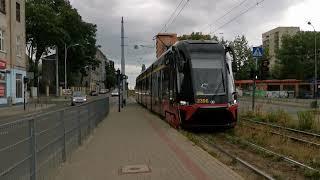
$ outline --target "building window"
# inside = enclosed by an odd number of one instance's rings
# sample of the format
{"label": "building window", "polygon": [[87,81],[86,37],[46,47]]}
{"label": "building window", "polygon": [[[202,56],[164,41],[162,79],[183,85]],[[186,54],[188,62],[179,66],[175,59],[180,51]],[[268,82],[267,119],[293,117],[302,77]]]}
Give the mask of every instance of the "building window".
{"label": "building window", "polygon": [[4,31],[2,30],[0,30],[0,51],[5,51],[4,46]]}
{"label": "building window", "polygon": [[6,96],[6,81],[5,77],[6,77],[4,72],[0,72],[0,98],[5,98]]}
{"label": "building window", "polygon": [[5,1],[7,0],[0,0],[0,12],[4,13],[5,15],[6,11],[5,9],[6,5],[5,7]]}
{"label": "building window", "polygon": [[21,57],[22,55],[22,46],[20,45],[22,45],[21,41],[21,37],[19,36],[17,36],[16,39],[16,47],[17,53],[16,51],[17,56]]}
{"label": "building window", "polygon": [[20,74],[16,74],[16,98],[22,98],[22,75]]}
{"label": "building window", "polygon": [[21,19],[20,9],[20,5],[17,1],[16,3],[16,19],[19,23]]}

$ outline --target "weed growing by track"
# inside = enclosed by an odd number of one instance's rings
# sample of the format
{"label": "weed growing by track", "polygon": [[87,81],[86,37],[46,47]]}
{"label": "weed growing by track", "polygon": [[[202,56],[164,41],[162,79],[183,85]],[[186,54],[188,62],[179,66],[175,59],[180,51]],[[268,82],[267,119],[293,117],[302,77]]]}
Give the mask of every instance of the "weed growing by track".
{"label": "weed growing by track", "polygon": [[252,120],[264,122],[271,123],[279,125],[286,127],[303,130],[314,132],[320,132],[320,114],[314,111],[302,111],[297,113],[298,115],[298,120],[293,119],[286,111],[280,109],[275,111],[269,112],[264,112],[260,110],[262,108],[257,107],[256,111],[255,112],[251,111],[248,111],[244,113],[240,114],[240,121],[242,118],[246,119],[250,119]]}
{"label": "weed growing by track", "polygon": [[[320,169],[320,158],[319,149],[311,146],[298,144],[284,137],[278,136],[271,133],[272,130],[268,128],[264,129],[263,131],[250,128],[246,126],[239,124],[234,131],[230,136],[239,138],[266,148],[278,153],[282,154],[288,157],[292,157],[294,159],[309,165],[317,169]],[[279,158],[274,158],[275,161],[279,161]],[[261,156],[267,156],[262,153]],[[306,175],[310,175],[310,173],[306,173]],[[317,177],[320,178],[320,176]]]}

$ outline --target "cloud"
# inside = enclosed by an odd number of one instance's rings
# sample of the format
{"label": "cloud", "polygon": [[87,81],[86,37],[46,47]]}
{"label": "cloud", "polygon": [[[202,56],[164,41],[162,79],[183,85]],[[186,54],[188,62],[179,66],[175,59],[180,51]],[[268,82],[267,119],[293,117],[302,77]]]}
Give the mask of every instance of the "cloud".
{"label": "cloud", "polygon": [[[136,44],[154,45],[153,37],[163,26],[168,19],[180,0],[118,0],[71,0],[72,5],[78,9],[84,20],[94,23],[98,25],[98,42],[102,47],[102,51],[108,56],[115,60],[115,64],[120,64],[120,34],[121,16],[124,16],[125,26],[126,60],[129,76],[129,83],[134,84],[134,80],[140,71],[141,64],[150,65],[155,59],[155,49],[149,48],[141,48],[136,50],[132,47]],[[239,7],[234,10],[219,21],[215,21],[233,7],[241,3],[244,0],[190,0],[189,3],[176,20],[169,27],[169,32],[176,32],[180,34],[190,33],[194,31],[204,30],[204,32],[209,32],[226,23],[235,17],[240,16],[229,24],[222,27],[216,33],[223,33],[225,39],[231,40],[237,35],[246,35],[250,44],[257,45],[261,45],[261,34],[266,31],[272,28],[283,25],[290,25],[287,16],[290,11],[290,7],[294,7],[300,4],[308,4],[307,6],[319,7],[319,2],[308,0],[300,1],[302,0],[265,0],[263,3],[241,16],[238,15],[249,7],[261,0],[247,0]],[[298,8],[299,16],[303,16],[308,10]],[[204,25],[212,23],[211,30]]]}

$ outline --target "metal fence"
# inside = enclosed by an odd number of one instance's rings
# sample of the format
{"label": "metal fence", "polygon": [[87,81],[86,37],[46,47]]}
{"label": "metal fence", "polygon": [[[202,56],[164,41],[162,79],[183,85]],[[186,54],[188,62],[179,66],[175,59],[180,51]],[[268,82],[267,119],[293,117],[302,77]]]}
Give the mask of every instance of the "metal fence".
{"label": "metal fence", "polygon": [[0,180],[29,180],[50,179],[54,177],[54,170],[58,168],[62,163],[66,161],[73,151],[82,144],[83,140],[85,140],[95,127],[106,117],[109,112],[109,98],[104,98],[92,102],[69,108],[52,112],[45,113],[26,119],[0,125]]}

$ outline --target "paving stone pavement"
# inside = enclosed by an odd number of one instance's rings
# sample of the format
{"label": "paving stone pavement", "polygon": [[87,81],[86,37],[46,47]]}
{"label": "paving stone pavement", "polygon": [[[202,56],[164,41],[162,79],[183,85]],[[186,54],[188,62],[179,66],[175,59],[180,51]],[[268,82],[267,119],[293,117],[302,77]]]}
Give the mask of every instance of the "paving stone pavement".
{"label": "paving stone pavement", "polygon": [[[236,179],[243,179],[229,168],[195,145],[161,119],[135,103],[131,98],[131,102],[123,109],[121,113],[117,113],[117,108],[113,107],[109,115],[100,125],[95,131],[88,141],[83,144],[58,171],[56,178],[58,180],[181,180],[198,180],[225,179],[229,180]],[[129,165],[144,165],[151,169],[144,173],[136,173],[126,174],[121,172],[121,169]]]}

